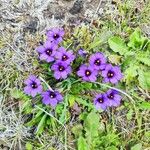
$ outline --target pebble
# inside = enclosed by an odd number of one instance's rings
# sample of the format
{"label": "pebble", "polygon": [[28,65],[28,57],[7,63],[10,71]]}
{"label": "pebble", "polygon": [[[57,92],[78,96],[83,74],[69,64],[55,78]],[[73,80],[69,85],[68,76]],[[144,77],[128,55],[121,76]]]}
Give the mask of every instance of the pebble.
{"label": "pebble", "polygon": [[83,8],[83,1],[81,0],[76,0],[74,4],[73,3],[73,7],[68,11],[73,15],[80,13]]}

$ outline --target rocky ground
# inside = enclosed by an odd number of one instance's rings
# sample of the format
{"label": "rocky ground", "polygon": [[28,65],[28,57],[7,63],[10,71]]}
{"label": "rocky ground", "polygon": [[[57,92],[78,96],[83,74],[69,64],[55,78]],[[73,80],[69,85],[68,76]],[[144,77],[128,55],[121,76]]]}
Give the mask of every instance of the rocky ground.
{"label": "rocky ground", "polygon": [[[43,32],[47,29],[53,26],[64,25],[76,25],[80,23],[86,23],[86,24],[91,22],[91,20],[97,19],[101,19],[105,17],[109,17],[111,19],[119,19],[118,17],[119,13],[118,9],[119,9],[116,4],[121,1],[117,0],[63,0],[32,0],[34,1],[28,0],[1,0],[0,7],[0,29],[1,31],[8,30],[14,30],[27,32],[34,33],[37,31],[39,32]],[[131,8],[136,9],[131,11],[137,11],[137,15],[141,13],[142,9],[144,6],[145,2],[140,0],[137,0],[132,2]],[[146,27],[145,30],[149,30],[149,27]]]}
{"label": "rocky ground", "polygon": [[[0,14],[1,24],[1,30],[3,30],[9,27],[17,28],[22,29],[26,31],[34,32],[40,29],[42,30],[43,29],[48,28],[52,26],[55,26],[67,24],[77,24],[81,22],[90,22],[93,17],[97,18],[99,16],[103,14],[106,7],[106,2],[104,2],[97,0],[47,0],[41,1],[43,0],[27,1],[22,0],[18,1],[15,1],[1,0],[1,10]],[[113,3],[108,1],[107,5]]]}
{"label": "rocky ground", "polygon": [[1,41],[6,41],[7,43],[1,51],[2,60],[5,61],[3,56],[6,51],[14,51],[13,56],[13,63],[17,64],[18,69],[22,71],[26,68],[29,71],[33,70],[31,66],[32,62],[31,58],[37,54],[33,50],[41,38],[41,35],[45,34],[46,30],[52,27],[63,26],[71,26],[73,27],[79,24],[88,24],[97,19],[101,19],[105,16],[114,14],[117,16],[118,12],[114,2],[110,1],[111,0],[106,1],[98,0],[33,0],[35,1],[27,0],[1,0],[0,7],[0,31]]}

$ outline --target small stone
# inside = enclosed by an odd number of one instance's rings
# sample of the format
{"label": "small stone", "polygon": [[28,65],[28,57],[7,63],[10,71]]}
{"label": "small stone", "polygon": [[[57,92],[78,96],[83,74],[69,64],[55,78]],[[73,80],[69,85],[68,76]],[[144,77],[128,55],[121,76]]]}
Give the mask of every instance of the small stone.
{"label": "small stone", "polygon": [[55,15],[54,13],[54,17],[57,21],[58,20],[64,19],[65,15],[65,13],[61,11],[56,11]]}
{"label": "small stone", "polygon": [[83,1],[81,0],[76,0],[73,6],[69,11],[72,15],[74,15],[81,12],[81,11],[83,7]]}
{"label": "small stone", "polygon": [[35,33],[37,31],[37,27],[38,23],[37,19],[34,19],[30,21],[23,29],[25,32],[29,31],[31,33]]}

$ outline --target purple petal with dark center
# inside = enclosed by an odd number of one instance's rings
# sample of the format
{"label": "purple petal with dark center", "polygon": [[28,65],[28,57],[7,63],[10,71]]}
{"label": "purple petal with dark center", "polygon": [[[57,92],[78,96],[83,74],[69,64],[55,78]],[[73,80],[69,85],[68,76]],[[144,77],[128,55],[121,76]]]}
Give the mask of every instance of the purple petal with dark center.
{"label": "purple petal with dark center", "polygon": [[66,79],[67,78],[67,74],[69,74],[65,71],[61,72],[61,78]]}
{"label": "purple petal with dark center", "polygon": [[44,46],[40,46],[36,48],[36,51],[39,53],[43,53],[45,51],[45,47]]}
{"label": "purple petal with dark center", "polygon": [[48,96],[46,96],[42,99],[42,103],[46,105],[50,104],[50,100]]}
{"label": "purple petal with dark center", "polygon": [[48,57],[49,56],[44,53],[43,52],[40,56],[40,60],[46,60]]}
{"label": "purple petal with dark center", "polygon": [[56,107],[57,103],[58,102],[56,98],[52,98],[54,99],[50,99],[50,104],[54,109]]}
{"label": "purple petal with dark center", "polygon": [[60,79],[61,77],[61,76],[60,72],[56,71],[55,70],[54,75],[55,79]]}
{"label": "purple petal with dark center", "polygon": [[26,86],[24,89],[24,93],[28,95],[30,95],[30,94],[32,90],[33,89],[29,86]]}

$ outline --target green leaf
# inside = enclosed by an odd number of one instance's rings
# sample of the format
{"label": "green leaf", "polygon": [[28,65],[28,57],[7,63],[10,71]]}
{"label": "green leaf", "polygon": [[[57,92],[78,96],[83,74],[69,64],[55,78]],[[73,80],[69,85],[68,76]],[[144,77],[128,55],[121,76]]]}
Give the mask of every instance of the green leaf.
{"label": "green leaf", "polygon": [[131,150],[142,150],[142,145],[143,144],[139,143],[137,144],[132,147],[131,146]]}
{"label": "green leaf", "polygon": [[36,132],[37,135],[41,134],[43,131],[45,126],[47,114],[44,114],[44,115],[38,125]]}
{"label": "green leaf", "polygon": [[141,43],[141,34],[140,29],[136,29],[130,36],[129,38],[130,40],[128,44],[129,47],[136,48],[140,47]]}
{"label": "green leaf", "polygon": [[144,109],[150,110],[150,102],[141,102],[143,103],[139,104],[139,108]]}
{"label": "green leaf", "polygon": [[121,140],[117,134],[113,133],[114,131],[114,129],[113,131],[110,127],[106,135],[102,134],[97,138],[99,138],[100,136],[99,144],[103,146],[103,148],[104,146],[106,150],[107,149],[111,150],[112,147],[112,150],[114,149],[115,150],[118,146],[119,144],[120,146],[120,140]]}
{"label": "green leaf", "polygon": [[95,38],[94,40],[90,45],[88,49],[89,50],[94,48],[100,45],[101,44],[101,40],[99,38]]}
{"label": "green leaf", "polygon": [[130,120],[132,119],[133,111],[133,109],[130,109],[126,115],[127,119]]}
{"label": "green leaf", "polygon": [[139,50],[143,49],[143,48],[145,45],[145,43],[146,45],[148,41],[147,38],[141,36],[141,31],[138,27],[130,36],[129,38],[130,40],[128,44],[128,46],[134,49],[141,49]]}
{"label": "green leaf", "polygon": [[99,119],[100,121],[99,115],[95,112],[90,112],[84,121],[84,128],[86,132],[86,138],[88,145],[89,149],[92,150],[93,150],[94,146],[93,148],[94,143],[93,143],[95,138],[98,137],[99,133],[99,123],[100,125]]}
{"label": "green leaf", "polygon": [[120,37],[116,36],[109,38],[108,43],[110,47],[113,51],[117,53],[117,51],[120,55],[124,55],[128,50],[128,48],[125,43]]}
{"label": "green leaf", "polygon": [[139,70],[138,73],[139,73],[139,77],[138,78],[140,86],[144,89],[145,89],[149,90],[150,88],[150,71],[148,72],[144,72],[141,70]]}
{"label": "green leaf", "polygon": [[123,56],[115,55],[110,55],[109,57],[109,61],[112,63],[117,65],[120,64],[121,58]]}
{"label": "green leaf", "polygon": [[11,92],[11,97],[16,98],[14,99],[18,99],[22,97],[23,96],[23,92],[17,89],[12,89]]}
{"label": "green leaf", "polygon": [[32,113],[33,109],[31,101],[25,101],[21,106],[24,113],[27,114]]}
{"label": "green leaf", "polygon": [[79,94],[77,95],[81,94],[81,91],[85,89],[86,90],[91,89],[92,85],[92,83],[89,83],[86,82],[82,83],[77,83],[72,85],[71,88],[71,92],[74,94]]}
{"label": "green leaf", "polygon": [[86,112],[84,112],[79,115],[79,120],[80,120],[84,121],[86,118],[88,113]]}
{"label": "green leaf", "polygon": [[62,114],[63,108],[63,104],[60,104],[56,106],[55,111],[57,114]]}
{"label": "green leaf", "polygon": [[83,104],[81,105],[86,106],[90,109],[93,109],[94,107],[92,103],[88,103],[87,101],[83,99],[78,97],[77,99],[76,97],[76,102],[79,104]]}
{"label": "green leaf", "polygon": [[113,36],[113,33],[109,30],[105,29],[107,30],[102,31],[102,33],[98,33],[99,38],[100,38],[102,44],[103,44],[107,42],[109,38]]}
{"label": "green leaf", "polygon": [[33,147],[31,143],[27,142],[25,148],[26,146],[26,150],[33,150]]}
{"label": "green leaf", "polygon": [[65,123],[65,117],[66,111],[67,110],[63,109],[62,113],[59,118],[59,120],[61,123]]}
{"label": "green leaf", "polygon": [[71,108],[73,106],[75,102],[76,96],[72,95],[69,95],[68,98],[69,104]]}
{"label": "green leaf", "polygon": [[99,126],[99,123],[100,119],[98,114],[94,112],[92,112],[89,114],[88,115],[85,120],[84,122],[84,126],[86,131],[88,135],[88,136],[93,137],[97,137],[99,132],[98,130]]}
{"label": "green leaf", "polygon": [[16,99],[20,99],[25,101],[29,100],[28,96],[24,94],[24,92],[18,89],[15,88],[11,90],[11,97],[15,98]]}
{"label": "green leaf", "polygon": [[70,95],[66,94],[64,98],[64,107],[61,114],[59,118],[59,120],[61,123],[65,123],[67,118],[65,117],[69,114],[66,113],[68,113],[67,109],[68,103],[68,96]]}
{"label": "green leaf", "polygon": [[150,131],[145,132],[145,135],[144,135],[146,139],[150,141]]}
{"label": "green leaf", "polygon": [[42,112],[44,111],[39,111],[32,120],[26,123],[26,125],[31,127],[32,126],[41,121],[41,119],[44,113]]}
{"label": "green leaf", "polygon": [[85,82],[83,83],[82,84],[85,90],[86,89],[91,89],[92,87],[92,83]]}
{"label": "green leaf", "polygon": [[118,148],[112,145],[112,146],[107,147],[106,150],[118,150]]}
{"label": "green leaf", "polygon": [[88,147],[87,143],[86,142],[85,137],[84,139],[81,135],[78,139],[78,145],[77,143],[78,147],[78,150],[89,150]]}
{"label": "green leaf", "polygon": [[80,137],[78,136],[82,135],[83,126],[80,124],[78,124],[74,126],[73,125],[72,132],[75,136],[76,137]]}
{"label": "green leaf", "polygon": [[150,66],[150,59],[149,54],[147,57],[143,57],[141,56],[137,57],[137,60],[143,63],[148,66]]}
{"label": "green leaf", "polygon": [[130,81],[133,81],[138,74],[138,68],[140,68],[136,65],[132,64],[130,64],[130,66],[126,69],[124,74],[125,74],[124,80],[125,79],[126,80],[126,84],[128,85],[132,82]]}

